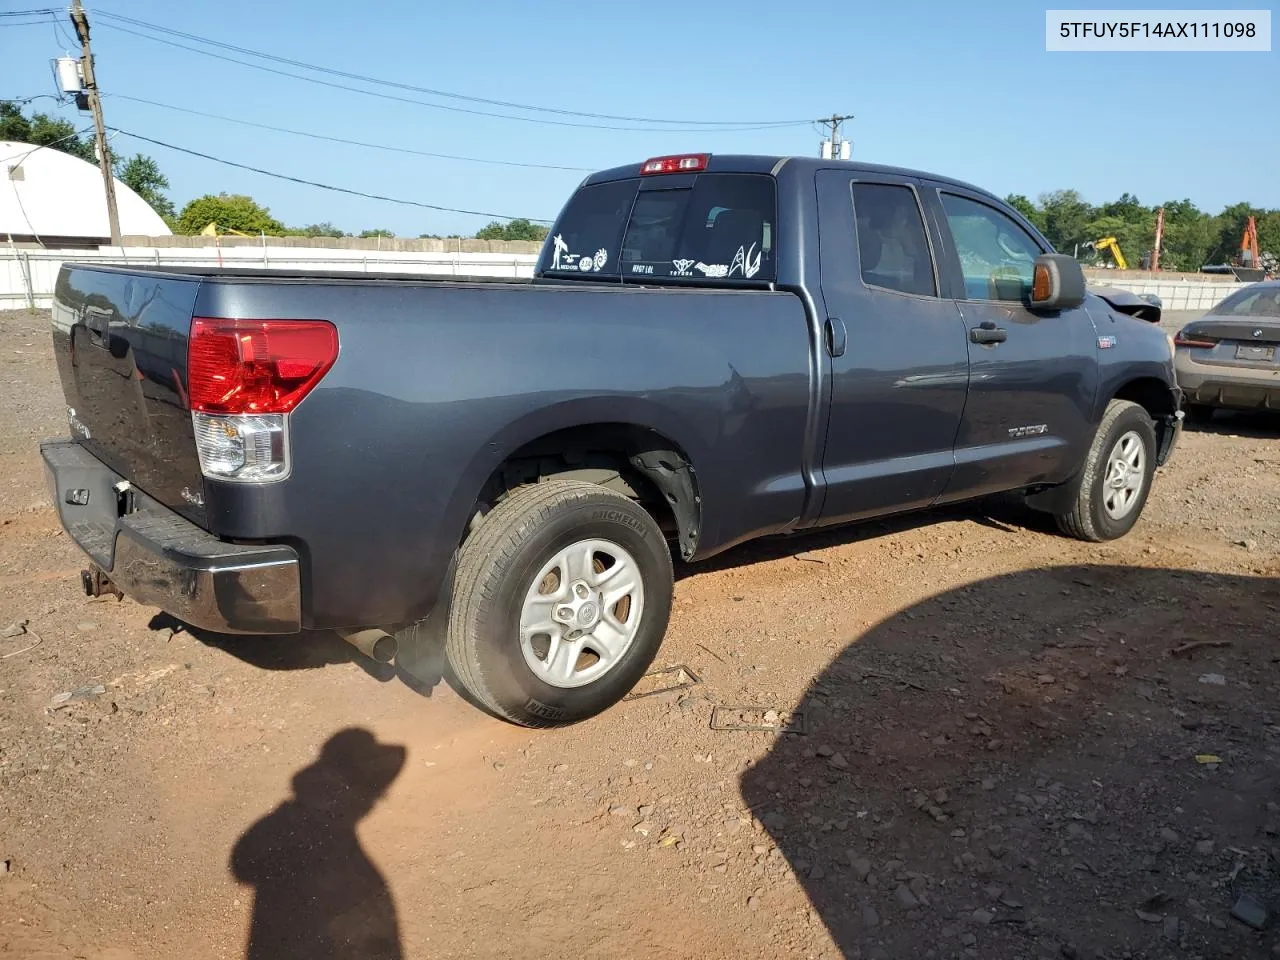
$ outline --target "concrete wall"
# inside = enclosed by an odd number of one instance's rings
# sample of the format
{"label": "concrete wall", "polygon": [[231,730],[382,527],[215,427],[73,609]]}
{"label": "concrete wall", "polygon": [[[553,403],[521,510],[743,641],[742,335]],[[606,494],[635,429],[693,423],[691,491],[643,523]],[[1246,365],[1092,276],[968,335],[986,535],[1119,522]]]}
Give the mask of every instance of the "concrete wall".
{"label": "concrete wall", "polygon": [[383,272],[411,275],[463,275],[493,277],[531,277],[536,260],[536,252],[426,252],[333,248],[309,246],[263,246],[259,242],[249,245],[181,247],[102,247],[95,251],[0,249],[0,309],[50,306],[57,275],[63,262],[91,262],[123,265],[133,263],[159,266],[250,267],[298,271],[342,271]]}
{"label": "concrete wall", "polygon": [[[245,266],[291,270],[388,272],[412,275],[466,275],[500,277],[531,277],[540,244],[515,241],[360,239],[346,238],[268,238],[265,246],[260,238],[217,237],[175,237],[154,238],[151,246],[102,247],[97,250],[53,250],[0,247],[0,309],[49,306],[59,268],[64,261],[181,266]],[[1153,274],[1149,272],[1089,269],[1085,272],[1091,284],[1115,287],[1137,293],[1153,293],[1162,298],[1166,311],[1208,311],[1230,293],[1247,285],[1228,277],[1199,274]]]}
{"label": "concrete wall", "polygon": [[541,243],[532,241],[511,241],[450,238],[439,239],[324,237],[291,236],[285,237],[253,237],[225,236],[216,237],[175,235],[151,237],[127,235],[121,238],[124,247],[135,247],[167,249],[263,247],[314,248],[329,250],[353,250],[382,252],[536,254],[540,252]]}
{"label": "concrete wall", "polygon": [[1165,311],[1196,311],[1202,313],[1215,306],[1228,295],[1248,285],[1228,276],[1186,273],[1154,273],[1146,271],[1094,270],[1084,271],[1089,284],[1096,287],[1107,286],[1138,293],[1150,293],[1160,297]]}

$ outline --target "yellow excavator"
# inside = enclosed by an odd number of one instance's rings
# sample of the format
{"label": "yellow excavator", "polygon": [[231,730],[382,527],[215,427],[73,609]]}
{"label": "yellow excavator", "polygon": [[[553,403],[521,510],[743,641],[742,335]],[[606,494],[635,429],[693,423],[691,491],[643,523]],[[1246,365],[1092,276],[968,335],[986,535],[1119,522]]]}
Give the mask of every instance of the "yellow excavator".
{"label": "yellow excavator", "polygon": [[246,233],[229,228],[220,228],[216,222],[210,222],[200,231],[200,235],[207,236],[216,236],[228,234],[245,237],[255,237],[256,235]]}
{"label": "yellow excavator", "polygon": [[1122,270],[1128,270],[1128,265],[1116,238],[1113,236],[1099,239],[1092,244],[1093,248],[1098,251],[1108,250],[1112,253],[1117,267]]}

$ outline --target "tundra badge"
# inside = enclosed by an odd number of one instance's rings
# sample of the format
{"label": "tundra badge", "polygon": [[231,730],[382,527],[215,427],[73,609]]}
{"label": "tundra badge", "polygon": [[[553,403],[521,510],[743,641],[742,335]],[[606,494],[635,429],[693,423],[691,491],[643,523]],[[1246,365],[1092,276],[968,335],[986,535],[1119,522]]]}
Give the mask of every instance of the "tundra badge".
{"label": "tundra badge", "polygon": [[1009,428],[1008,433],[1011,438],[1021,438],[1041,435],[1047,432],[1047,424],[1036,424]]}

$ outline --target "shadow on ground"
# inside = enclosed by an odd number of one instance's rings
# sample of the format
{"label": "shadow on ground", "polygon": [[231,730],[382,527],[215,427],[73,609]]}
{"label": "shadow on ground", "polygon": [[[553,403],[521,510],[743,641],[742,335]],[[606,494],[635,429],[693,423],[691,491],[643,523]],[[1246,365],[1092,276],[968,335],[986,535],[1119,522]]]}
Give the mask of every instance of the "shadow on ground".
{"label": "shadow on ground", "polygon": [[[380,683],[398,679],[416,693],[428,698],[441,680],[471,705],[490,713],[487,707],[475,700],[453,674],[444,656],[444,640],[448,614],[447,606],[442,604],[408,637],[402,637],[396,662],[388,666],[365,656],[332,631],[307,631],[291,635],[226,635],[188,625],[165,613],[155,615],[149,625],[152,630],[183,631],[205,645],[222,651],[262,670],[305,670],[352,663]],[[914,528],[962,519],[1003,531],[1025,528],[1049,531],[1054,526],[1051,518],[1028,508],[1016,497],[996,497],[943,510],[915,512],[880,520],[751,541],[701,563],[688,564],[674,558],[675,580],[778,559],[798,553],[889,536]]]}
{"label": "shadow on ground", "polygon": [[1217,409],[1209,421],[1186,422],[1185,428],[1192,431],[1229,436],[1241,436],[1259,439],[1273,439],[1280,435],[1280,411],[1242,411],[1223,409]]}
{"label": "shadow on ground", "polygon": [[348,728],[329,738],[316,761],[293,776],[294,795],[250,827],[238,840],[228,860],[234,879],[254,888],[253,912],[245,955],[248,960],[398,960],[403,956],[395,905],[386,881],[361,846],[355,829],[401,772],[407,755],[404,746],[380,743],[366,729]]}
{"label": "shadow on ground", "polygon": [[[1280,578],[1103,566],[1068,566],[992,578],[933,597],[875,626],[848,646],[811,685],[798,707],[806,733],[780,733],[768,754],[741,775],[742,795],[796,875],[843,957],[1117,958],[1270,956],[1276,932],[1260,933],[1231,915],[1239,897],[1251,897],[1270,910],[1280,909],[1280,627]],[[760,887],[756,906],[770,909],[768,886]]]}

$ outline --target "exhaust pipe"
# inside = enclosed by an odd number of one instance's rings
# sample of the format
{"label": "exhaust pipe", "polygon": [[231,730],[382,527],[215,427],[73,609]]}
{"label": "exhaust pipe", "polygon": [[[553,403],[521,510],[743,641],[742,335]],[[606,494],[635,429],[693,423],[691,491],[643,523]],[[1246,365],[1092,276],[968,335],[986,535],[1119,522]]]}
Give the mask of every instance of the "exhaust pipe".
{"label": "exhaust pipe", "polygon": [[368,657],[381,663],[390,663],[395,659],[398,649],[398,642],[394,636],[378,628],[370,628],[357,631],[339,631],[339,635],[346,641]]}

